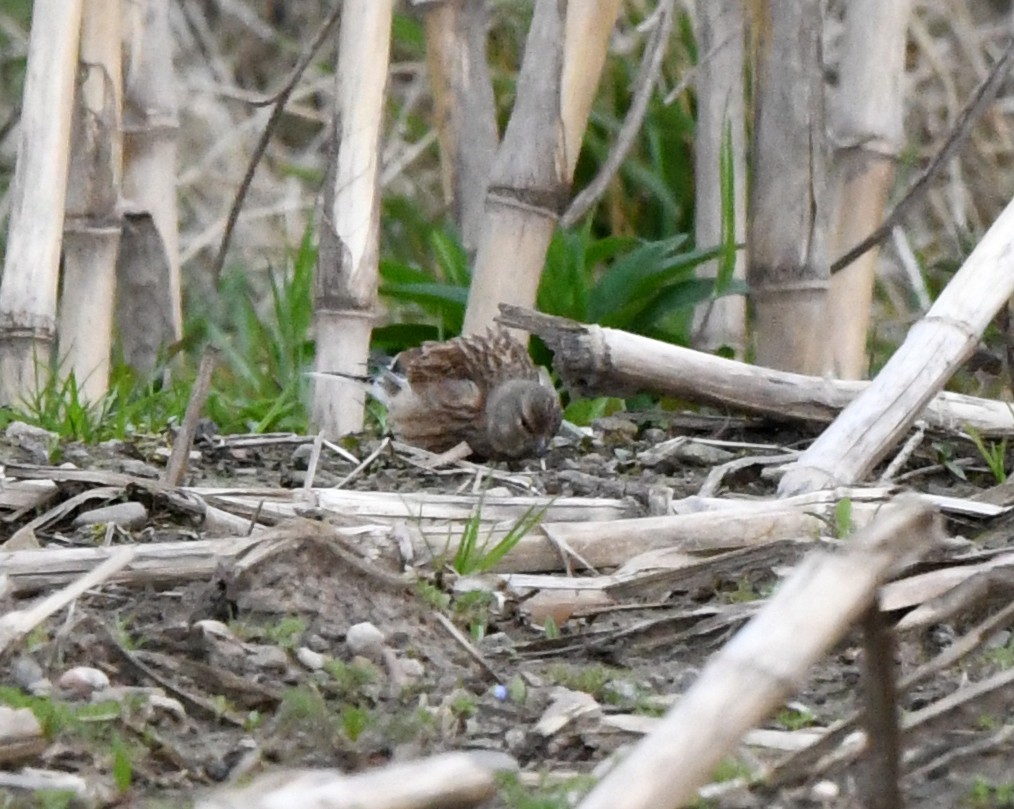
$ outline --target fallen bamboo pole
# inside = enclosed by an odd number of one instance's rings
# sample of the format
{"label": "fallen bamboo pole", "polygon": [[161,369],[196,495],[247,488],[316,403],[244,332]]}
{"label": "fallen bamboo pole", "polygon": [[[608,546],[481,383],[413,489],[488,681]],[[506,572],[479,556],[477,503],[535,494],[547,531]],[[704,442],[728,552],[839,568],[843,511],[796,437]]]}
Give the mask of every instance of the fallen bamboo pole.
{"label": "fallen bamboo pole", "polygon": [[[617,395],[638,392],[648,392],[780,419],[828,423],[872,384],[866,381],[842,381],[758,367],[625,332],[582,323],[503,304],[499,322],[537,334],[554,353],[554,366],[568,386],[580,394]],[[1014,435],[1014,410],[1009,403],[942,391],[929,401],[921,415],[932,429],[947,432],[963,432],[970,428],[982,436]]]}

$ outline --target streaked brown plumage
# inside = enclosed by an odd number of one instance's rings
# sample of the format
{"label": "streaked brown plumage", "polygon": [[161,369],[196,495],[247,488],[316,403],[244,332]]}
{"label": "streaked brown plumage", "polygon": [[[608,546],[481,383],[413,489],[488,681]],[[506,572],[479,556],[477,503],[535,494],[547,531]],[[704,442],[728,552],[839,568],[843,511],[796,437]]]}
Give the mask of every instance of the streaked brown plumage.
{"label": "streaked brown plumage", "polygon": [[429,342],[418,348],[402,352],[395,361],[406,377],[396,390],[388,389],[389,424],[395,436],[408,443],[436,452],[446,451],[465,440],[476,455],[488,459],[515,459],[542,454],[561,424],[562,416],[559,400],[544,371],[533,364],[524,346],[504,331],[491,331],[485,335],[464,336],[443,342]]}

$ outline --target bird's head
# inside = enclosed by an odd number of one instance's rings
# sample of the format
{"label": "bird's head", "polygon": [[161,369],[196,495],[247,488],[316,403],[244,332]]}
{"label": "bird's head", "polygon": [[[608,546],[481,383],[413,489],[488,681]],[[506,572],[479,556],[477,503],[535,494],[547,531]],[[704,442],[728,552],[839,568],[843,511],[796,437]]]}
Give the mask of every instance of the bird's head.
{"label": "bird's head", "polygon": [[560,427],[562,415],[559,399],[554,389],[537,381],[515,379],[502,383],[491,392],[486,406],[487,433],[490,446],[500,458],[519,458],[543,455],[548,448],[549,442]]}

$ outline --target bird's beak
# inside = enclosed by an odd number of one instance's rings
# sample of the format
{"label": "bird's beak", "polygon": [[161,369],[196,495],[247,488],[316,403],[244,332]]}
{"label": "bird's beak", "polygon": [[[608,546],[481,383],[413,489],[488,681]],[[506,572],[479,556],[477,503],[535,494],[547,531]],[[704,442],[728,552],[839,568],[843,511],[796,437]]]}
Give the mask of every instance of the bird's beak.
{"label": "bird's beak", "polygon": [[535,453],[537,457],[541,457],[545,455],[549,447],[549,439],[545,437],[539,437],[535,447]]}

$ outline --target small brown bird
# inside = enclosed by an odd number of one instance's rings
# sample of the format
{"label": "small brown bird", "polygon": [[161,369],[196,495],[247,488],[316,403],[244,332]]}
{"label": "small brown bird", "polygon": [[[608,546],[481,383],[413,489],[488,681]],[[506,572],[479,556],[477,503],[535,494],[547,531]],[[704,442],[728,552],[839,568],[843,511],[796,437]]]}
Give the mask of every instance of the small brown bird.
{"label": "small brown bird", "polygon": [[518,459],[543,454],[562,421],[560,401],[545,372],[533,364],[524,346],[506,332],[490,330],[486,335],[463,336],[443,342],[429,342],[398,354],[393,370],[404,372],[404,378],[396,381],[390,377],[383,382],[391,429],[395,436],[408,443],[436,452],[445,452],[465,440],[475,455],[488,459]]}

